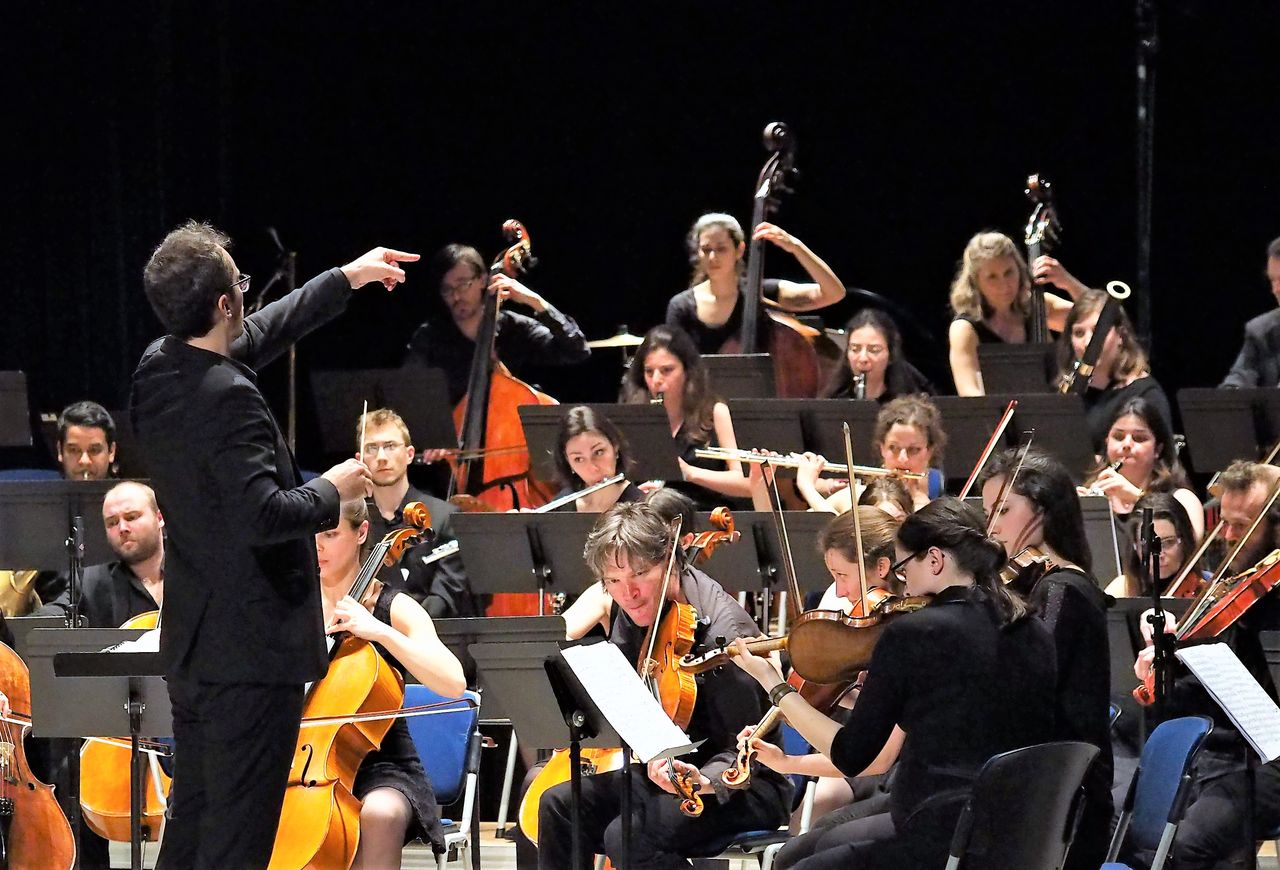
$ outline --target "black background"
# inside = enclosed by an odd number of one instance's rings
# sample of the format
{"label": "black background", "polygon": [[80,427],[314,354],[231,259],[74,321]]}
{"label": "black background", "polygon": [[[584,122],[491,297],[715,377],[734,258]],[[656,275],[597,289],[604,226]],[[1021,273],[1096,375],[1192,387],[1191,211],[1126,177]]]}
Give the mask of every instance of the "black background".
{"label": "black background", "polygon": [[[1053,178],[1066,231],[1060,258],[1087,284],[1135,278],[1135,16],[1132,2],[1057,4],[796,3],[622,4],[347,3],[56,3],[4,13],[8,88],[6,283],[0,329],[0,368],[27,370],[36,412],[86,397],[120,408],[137,355],[160,330],[141,292],[141,266],[165,232],[188,217],[208,218],[234,236],[237,264],[261,285],[274,267],[269,225],[298,253],[300,280],[382,243],[428,254],[450,240],[473,243],[491,257],[507,216],[526,222],[541,264],[526,282],[574,317],[593,339],[626,322],[636,334],[662,319],[667,298],[688,285],[683,233],[703,210],[728,210],[746,219],[766,122],[785,119],[797,135],[802,182],[776,219],[828,261],[846,284],[874,289],[908,307],[937,343],[916,340],[907,353],[935,372],[945,364],[946,296],[956,260],[971,233],[993,227],[1019,237],[1028,209],[1021,189],[1029,171]],[[1152,291],[1155,373],[1168,389],[1219,382],[1238,347],[1244,320],[1275,305],[1261,276],[1266,242],[1280,233],[1277,39],[1280,5],[1265,0],[1216,3],[1160,2]],[[411,266],[409,283],[390,296],[373,287],[359,293],[347,315],[300,345],[304,409],[310,369],[396,365],[412,328],[427,316],[435,294]],[[563,401],[608,398],[619,378],[619,352],[601,351],[584,367],[533,374]],[[283,365],[262,373],[269,395],[284,419]],[[795,262],[775,250],[766,271],[781,278],[800,275]],[[315,443],[306,424],[299,442],[304,465]],[[833,326],[852,313],[844,303],[826,315]]]}

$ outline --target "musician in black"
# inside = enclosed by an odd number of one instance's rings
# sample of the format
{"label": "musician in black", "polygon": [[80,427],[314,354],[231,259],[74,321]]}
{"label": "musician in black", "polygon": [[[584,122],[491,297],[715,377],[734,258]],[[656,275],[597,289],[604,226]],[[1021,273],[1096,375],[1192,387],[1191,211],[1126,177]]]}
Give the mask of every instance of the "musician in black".
{"label": "musician in black", "polygon": [[933,870],[946,864],[947,849],[973,777],[990,756],[1054,739],[1055,655],[1052,639],[1041,621],[1030,618],[1020,598],[1006,591],[997,574],[1005,559],[1001,546],[985,536],[979,512],[955,499],[941,497],[905,519],[896,536],[896,558],[909,595],[933,595],[933,601],[921,610],[892,618],[877,643],[859,699],[844,727],[816,710],[786,685],[769,659],[752,656],[741,642],[734,663],[757,679],[794,728],[847,775],[854,776],[871,766],[898,725],[906,733],[891,791],[885,840],[844,843],[799,861],[794,870],[885,868],[889,870]]}
{"label": "musician in black", "polygon": [[[736,755],[735,736],[742,727],[757,722],[766,708],[764,695],[737,669],[722,668],[697,676],[697,699],[686,731],[693,742],[705,741],[695,753],[673,761],[659,758],[632,772],[632,824],[629,867],[686,869],[689,858],[717,854],[735,833],[776,828],[787,820],[792,791],[789,779],[763,769],[745,790],[728,791],[719,775],[732,764]],[[665,611],[659,598],[672,544],[670,529],[654,509],[644,504],[619,504],[603,516],[588,539],[583,556],[612,602],[598,617],[629,661],[638,661],[647,630]],[[717,644],[717,639],[755,634],[753,620],[720,585],[696,569],[679,570],[679,564],[667,591],[668,600],[693,605],[697,613],[694,653]],[[622,773],[618,771],[585,777],[582,784],[583,866],[589,866],[591,852],[603,853],[618,862],[622,835],[620,808]],[[539,811],[539,866],[545,870],[563,870],[572,864],[571,844],[570,785],[564,782],[543,794]],[[669,766],[694,776],[706,807],[696,819],[680,814],[669,776]]]}
{"label": "musician in black", "polygon": [[933,396],[937,391],[933,384],[903,356],[902,339],[896,323],[887,313],[873,308],[863,308],[845,324],[847,365],[835,368],[820,394],[822,398],[864,398],[884,404],[901,396],[921,393]]}
{"label": "musician in black", "polygon": [[[1246,322],[1244,341],[1235,361],[1220,386],[1226,388],[1259,387],[1271,387],[1280,386],[1280,309],[1271,310]],[[1267,248],[1267,260],[1265,273],[1274,297],[1280,304],[1280,237],[1270,242]]]}
{"label": "musician in black", "polygon": [[[632,464],[625,436],[605,415],[597,413],[587,406],[579,406],[569,409],[562,421],[558,435],[555,457],[556,476],[561,488],[556,497],[562,497],[598,484],[607,479],[629,471]],[[624,478],[617,483],[560,507],[562,511],[602,513],[618,503],[644,501],[644,494],[637,485]]]}
{"label": "musician in black", "polygon": [[304,485],[288,446],[256,384],[255,367],[272,361],[299,339],[343,312],[353,289],[378,281],[390,288],[405,279],[398,263],[418,256],[378,247],[339,269],[331,269],[247,318],[243,298],[249,282],[227,251],[230,239],[206,224],[190,222],[172,231],[152,254],[143,274],[147,298],[168,334],[147,348],[132,376],[131,415],[148,474],[167,522],[165,604],[160,649],[172,705],[176,756],[173,793],[158,866],[163,869],[265,867],[270,856],[300,722],[304,684],[325,674],[327,664],[313,534],[338,523],[340,501],[364,497],[370,480],[367,467],[353,457]]}
{"label": "musician in black", "polygon": [[534,317],[511,311],[506,305],[499,311],[495,342],[496,356],[518,376],[530,365],[568,365],[582,362],[591,355],[585,338],[575,321],[516,279],[501,274],[489,279],[487,267],[475,247],[451,243],[433,255],[429,271],[449,316],[438,316],[419,326],[410,339],[405,360],[444,370],[451,402],[456,403],[467,393],[470,368],[484,311],[486,292],[500,294],[500,300],[522,305],[533,311]]}
{"label": "musician in black", "polygon": [[1085,809],[1065,866],[1070,870],[1093,870],[1101,864],[1108,846],[1113,805],[1111,792],[1113,764],[1108,717],[1110,698],[1109,644],[1106,626],[1107,600],[1091,572],[1091,555],[1084,532],[1083,518],[1073,481],[1063,465],[1043,452],[1011,450],[993,456],[978,480],[993,539],[999,541],[1010,559],[1034,547],[1049,559],[1020,573],[1009,586],[1024,596],[1053,634],[1057,655],[1058,739],[1084,741],[1097,746],[1101,752],[1085,777]]}

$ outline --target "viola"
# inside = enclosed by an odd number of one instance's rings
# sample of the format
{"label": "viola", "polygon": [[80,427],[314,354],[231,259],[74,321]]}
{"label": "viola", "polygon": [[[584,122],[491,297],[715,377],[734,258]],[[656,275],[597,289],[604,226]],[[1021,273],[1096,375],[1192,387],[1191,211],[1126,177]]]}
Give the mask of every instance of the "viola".
{"label": "viola", "polygon": [[0,690],[9,698],[11,714],[0,722],[0,865],[9,870],[70,870],[76,863],[76,846],[70,824],[53,794],[53,787],[38,780],[31,771],[25,754],[24,737],[30,727],[31,704],[29,671],[17,654],[6,645],[0,643]]}
{"label": "viola", "polygon": [[[370,642],[347,634],[335,642],[326,675],[308,689],[302,719],[321,721],[299,731],[269,870],[300,870],[311,867],[349,868],[358,849],[360,801],[352,794],[356,775],[366,755],[379,747],[395,719],[384,714],[403,706],[404,686],[402,674],[388,664]],[[401,512],[408,527],[393,531],[376,544],[359,571],[349,595],[372,610],[383,585],[374,577],[380,566],[397,564],[405,548],[429,530],[430,516],[421,502],[410,502]]]}
{"label": "viola", "polygon": [[1056,569],[1058,565],[1052,557],[1036,547],[1029,546],[1021,550],[1010,558],[1000,572],[1000,577],[1003,583],[1007,585],[1021,579],[1026,581],[1029,573],[1036,572],[1041,576]]}
{"label": "viola", "polygon": [[741,537],[740,531],[736,530],[732,513],[729,508],[721,506],[714,509],[710,516],[709,520],[713,528],[699,533],[688,533],[681,538],[681,547],[685,552],[685,565],[700,564],[711,558],[716,548],[722,544],[736,543]]}

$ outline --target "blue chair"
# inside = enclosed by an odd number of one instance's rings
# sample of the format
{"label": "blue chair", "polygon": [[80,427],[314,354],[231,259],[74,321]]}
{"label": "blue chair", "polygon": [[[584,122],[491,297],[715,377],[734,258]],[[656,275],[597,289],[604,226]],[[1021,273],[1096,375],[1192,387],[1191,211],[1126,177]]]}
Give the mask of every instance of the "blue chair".
{"label": "blue chair", "polygon": [[[979,868],[1017,868],[1021,870],[1059,870],[1074,836],[1082,801],[1082,779],[1100,751],[1092,744],[1070,741],[1041,744],[996,755],[983,765],[959,819],[949,852],[946,870],[975,870]],[[1015,817],[1020,824],[1008,824]]]}
{"label": "blue chair", "polygon": [[1128,865],[1116,861],[1122,851],[1154,852],[1150,870],[1159,870],[1163,867],[1184,811],[1192,779],[1192,769],[1195,757],[1213,727],[1210,719],[1196,716],[1173,719],[1160,724],[1150,735],[1142,752],[1138,768],[1128,790],[1123,810],[1109,848],[1103,870],[1127,870]]}
{"label": "blue chair", "polygon": [[[474,814],[479,762],[480,737],[477,727],[480,697],[476,692],[466,691],[455,708],[449,706],[448,712],[432,715],[412,716],[407,719],[410,734],[441,806],[453,803],[461,796],[464,800],[460,820],[441,819],[445,834],[446,853],[436,856],[438,870],[445,870],[449,855],[456,850],[460,858],[465,858],[469,848],[479,848],[479,843],[470,843],[469,832]],[[438,695],[424,686],[413,684],[405,686],[405,707],[415,707],[451,700]]]}
{"label": "blue chair", "polygon": [[62,475],[58,470],[33,468],[13,468],[0,470],[0,481],[25,481],[48,480],[62,480]]}

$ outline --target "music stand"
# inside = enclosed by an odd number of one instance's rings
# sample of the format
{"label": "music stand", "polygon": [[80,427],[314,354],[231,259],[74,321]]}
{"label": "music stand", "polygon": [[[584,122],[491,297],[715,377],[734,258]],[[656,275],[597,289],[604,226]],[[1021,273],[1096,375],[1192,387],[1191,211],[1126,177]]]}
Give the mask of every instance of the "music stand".
{"label": "music stand", "polygon": [[[834,519],[834,515],[822,512],[784,511],[784,517],[787,533],[792,545],[792,556],[802,596],[816,591],[823,592],[832,581],[822,554],[815,545],[821,531]],[[734,515],[742,524],[761,529],[752,535],[764,545],[764,552],[760,554],[762,564],[773,563],[781,572],[783,555],[773,514],[765,512],[747,512]],[[785,583],[785,575],[779,573],[778,581]],[[797,604],[803,610],[803,601]]]}
{"label": "music stand", "polygon": [[1117,522],[1108,499],[1104,496],[1081,496],[1079,500],[1084,522],[1085,537],[1091,552],[1092,572],[1100,586],[1104,588],[1123,571],[1121,552],[1121,538],[1128,544],[1127,536],[1119,534]]}
{"label": "music stand", "polygon": [[416,447],[457,447],[458,437],[452,418],[453,405],[450,401],[444,375],[441,370],[414,365],[408,365],[397,369],[366,369],[313,371],[310,376],[322,448],[326,455],[352,455],[357,437],[357,423],[366,400],[370,411],[380,408],[392,408],[403,418]]}
{"label": "music stand", "polygon": [[21,616],[5,618],[5,623],[10,629],[14,637],[14,650],[23,661],[28,661],[28,647],[31,632],[37,629],[50,629],[67,627],[65,617],[57,616]]}
{"label": "music stand", "polygon": [[26,481],[0,481],[0,564],[36,570],[64,571],[68,565],[66,542],[73,517],[84,517],[84,565],[104,563],[116,558],[108,543],[102,520],[102,504],[107,491],[123,481],[118,479],[93,481],[48,480]]}
{"label": "music stand", "polygon": [[751,354],[704,354],[702,359],[707,368],[712,394],[723,400],[738,398],[772,398],[777,395],[772,358],[766,353]]}
{"label": "music stand", "polygon": [[[1043,395],[1021,395],[1016,397],[1019,401],[1010,430],[1015,430],[1013,437],[1016,443],[1018,433],[1035,428],[1034,446],[1048,453],[1062,463],[1079,483],[1095,462],[1092,440],[1087,424],[1083,400],[1080,396],[1051,393]],[[999,396],[1001,410],[1013,396]],[[993,428],[998,417],[991,424],[988,431]]]}
{"label": "music stand", "polygon": [[[728,592],[735,595],[744,592],[754,594],[767,588],[766,575],[762,570],[759,549],[755,543],[751,517],[759,515],[752,512],[734,512],[735,528],[742,534],[739,543],[717,546],[710,557],[697,567],[713,578]],[[697,513],[698,527],[695,531],[711,528],[709,512]]]}
{"label": "music stand", "polygon": [[830,462],[843,464],[845,459],[843,423],[849,424],[855,463],[865,465],[879,465],[879,451],[872,452],[876,422],[881,406],[873,400],[830,399],[826,400],[806,400],[801,410],[806,449],[824,456]]}
{"label": "music stand", "polygon": [[[1008,404],[1010,397],[988,396],[975,397],[941,396],[931,399],[940,412],[942,426],[947,436],[945,459],[947,466],[954,470],[961,482],[966,478],[988,442]],[[1011,447],[1017,445],[1021,433],[1030,427],[1022,415],[1022,400],[1019,396],[1019,406],[1000,446]],[[1039,446],[1041,432],[1037,430],[1035,445]]]}
{"label": "music stand", "polygon": [[984,391],[989,395],[999,394],[1022,395],[1053,392],[1052,384],[1056,368],[1056,343],[1042,343],[1006,344],[980,343],[977,348],[980,369]]}
{"label": "music stand", "polygon": [[32,447],[33,445],[26,375],[21,371],[0,371],[0,448],[23,447]]}
{"label": "music stand", "polygon": [[[586,403],[597,414],[605,417],[623,433],[634,465],[629,474],[635,480],[680,480],[682,476],[676,458],[676,451],[665,409],[660,405],[644,404]],[[574,405],[521,405],[518,410],[529,448],[530,459],[535,475],[546,480],[553,480],[556,476],[554,455],[563,418]]]}
{"label": "music stand", "polygon": [[536,565],[526,529],[537,515],[522,513],[484,513],[458,512],[452,515],[452,530],[459,543],[459,551],[472,591],[478,594],[490,594],[508,592],[546,592],[547,573],[544,565]]}
{"label": "music stand", "polygon": [[602,514],[570,511],[559,511],[535,515],[531,543],[534,548],[535,562],[540,558],[550,573],[553,587],[558,590],[578,594],[597,581],[584,560],[583,553],[586,539]]}
{"label": "music stand", "polygon": [[[139,741],[143,733],[156,737],[172,737],[172,714],[159,653],[105,653],[100,650],[142,635],[143,629],[42,629],[31,632],[29,643],[32,696],[32,734],[41,737],[116,737],[129,733],[131,741],[131,868],[142,868],[141,798],[143,793]],[[70,769],[74,822],[77,838],[80,829],[79,796],[79,754],[73,752]]]}
{"label": "music stand", "polygon": [[[810,400],[771,398],[734,398],[727,402],[732,417],[735,436],[739,446],[746,449],[759,448],[785,454],[793,452],[800,453],[806,451],[805,428],[801,415]],[[794,475],[794,469],[779,469],[780,473]]]}
{"label": "music stand", "polygon": [[1187,463],[1199,474],[1209,474],[1224,468],[1236,459],[1256,459],[1260,453],[1260,445],[1270,445],[1277,430],[1269,425],[1268,415],[1263,409],[1264,395],[1278,393],[1276,389],[1232,389],[1186,388],[1177,392],[1177,399],[1183,430],[1187,440]]}

